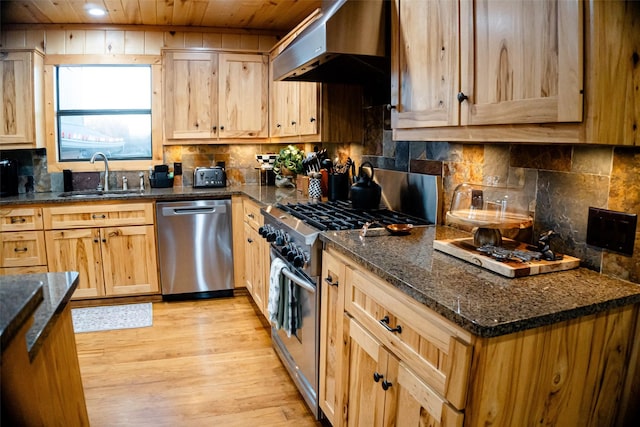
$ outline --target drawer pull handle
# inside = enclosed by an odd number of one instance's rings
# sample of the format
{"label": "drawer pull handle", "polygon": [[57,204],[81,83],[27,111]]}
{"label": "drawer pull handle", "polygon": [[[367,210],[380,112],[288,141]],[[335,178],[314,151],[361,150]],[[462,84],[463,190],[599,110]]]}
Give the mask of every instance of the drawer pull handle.
{"label": "drawer pull handle", "polygon": [[29,250],[25,247],[23,248],[14,248],[14,252],[26,252]]}
{"label": "drawer pull handle", "polygon": [[11,220],[11,224],[21,223],[25,223],[26,221],[26,219],[22,217],[12,217]]}
{"label": "drawer pull handle", "polygon": [[383,381],[381,385],[382,385],[383,390],[387,391],[392,385],[392,383],[388,381],[384,380]]}
{"label": "drawer pull handle", "polygon": [[398,334],[402,333],[402,327],[398,324],[395,328],[391,328],[389,325],[389,318],[390,317],[386,316],[378,321],[387,331],[394,333],[397,332]]}
{"label": "drawer pull handle", "polygon": [[373,378],[376,383],[380,381],[385,376],[377,372],[374,372],[373,377]]}
{"label": "drawer pull handle", "polygon": [[339,282],[338,281],[334,282],[331,276],[329,276],[325,278],[325,281],[328,285],[337,287],[339,286]]}
{"label": "drawer pull handle", "polygon": [[92,219],[105,219],[106,217],[107,216],[103,214],[99,215],[93,214],[92,217]]}
{"label": "drawer pull handle", "polygon": [[256,218],[254,216],[254,214],[250,213],[246,216],[248,216],[248,218],[252,219]]}
{"label": "drawer pull handle", "polygon": [[253,243],[253,239],[249,238],[247,238],[247,242],[249,243]]}

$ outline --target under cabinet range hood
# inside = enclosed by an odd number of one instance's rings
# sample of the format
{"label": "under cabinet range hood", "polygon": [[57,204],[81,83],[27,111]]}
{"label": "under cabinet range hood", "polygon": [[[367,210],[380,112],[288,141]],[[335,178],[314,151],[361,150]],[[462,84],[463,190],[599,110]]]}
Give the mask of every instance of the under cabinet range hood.
{"label": "under cabinet range hood", "polygon": [[319,17],[308,25],[272,62],[274,80],[287,80],[332,83],[351,83],[386,88],[390,83],[389,76],[390,66],[387,30],[389,26],[389,0],[344,0],[330,1],[324,0]]}

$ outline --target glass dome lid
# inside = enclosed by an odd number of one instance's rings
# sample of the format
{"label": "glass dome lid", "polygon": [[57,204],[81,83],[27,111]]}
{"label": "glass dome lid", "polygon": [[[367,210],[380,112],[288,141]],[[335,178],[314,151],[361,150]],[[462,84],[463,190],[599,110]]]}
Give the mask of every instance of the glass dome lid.
{"label": "glass dome lid", "polygon": [[529,200],[521,189],[504,187],[490,186],[475,184],[464,183],[457,186],[454,190],[450,209],[446,216],[448,223],[481,228],[500,229],[526,228],[531,226],[533,221],[529,213]]}

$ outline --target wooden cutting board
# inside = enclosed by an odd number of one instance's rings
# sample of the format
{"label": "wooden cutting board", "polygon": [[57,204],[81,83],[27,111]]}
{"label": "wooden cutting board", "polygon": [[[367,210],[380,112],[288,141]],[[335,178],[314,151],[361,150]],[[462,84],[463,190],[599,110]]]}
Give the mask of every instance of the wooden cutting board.
{"label": "wooden cutting board", "polygon": [[[566,255],[560,260],[555,261],[535,260],[528,262],[510,261],[499,261],[477,250],[473,243],[473,238],[463,238],[461,239],[439,240],[434,240],[434,248],[438,250],[507,277],[511,278],[528,276],[557,271],[562,271],[577,268],[580,263],[580,259]],[[525,250],[527,246],[526,244],[503,238],[503,247],[512,250]]]}

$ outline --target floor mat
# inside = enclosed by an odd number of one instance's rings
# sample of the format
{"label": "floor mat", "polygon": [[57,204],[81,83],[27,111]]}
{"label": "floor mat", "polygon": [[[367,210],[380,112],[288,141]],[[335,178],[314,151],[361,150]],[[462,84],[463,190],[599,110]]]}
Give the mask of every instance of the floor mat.
{"label": "floor mat", "polygon": [[140,304],[134,304],[107,306],[80,308],[71,309],[74,331],[76,333],[102,331],[109,330],[147,327],[152,326],[153,320],[153,316],[152,303],[142,303]]}

